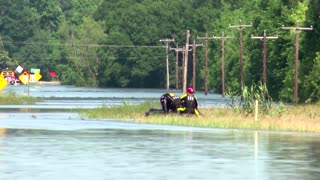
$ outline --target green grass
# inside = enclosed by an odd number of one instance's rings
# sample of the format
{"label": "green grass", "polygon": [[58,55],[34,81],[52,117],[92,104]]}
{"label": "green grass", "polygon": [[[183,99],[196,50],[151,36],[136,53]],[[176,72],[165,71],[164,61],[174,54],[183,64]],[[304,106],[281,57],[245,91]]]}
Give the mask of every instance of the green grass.
{"label": "green grass", "polygon": [[102,107],[86,110],[82,110],[82,115],[90,118],[103,119],[111,119],[109,118],[116,119],[135,119],[141,117],[143,117],[145,112],[150,108],[155,108],[156,106],[154,102],[147,102],[142,104],[136,105],[138,104],[132,104],[124,102],[124,104],[120,106],[106,107]]}
{"label": "green grass", "polygon": [[160,104],[153,102],[147,102],[139,105],[129,104],[125,104],[121,106],[113,107],[104,107],[82,111],[82,115],[94,119],[109,119],[124,120],[129,119],[135,121],[133,122],[141,123],[164,124],[169,125],[194,126],[198,127],[221,128],[249,129],[254,130],[276,130],[287,131],[310,132],[320,132],[320,104],[312,105],[304,105],[285,107],[285,110],[281,110],[281,113],[277,113],[278,109],[275,109],[267,115],[260,113],[256,121],[253,115],[245,115],[228,108],[206,108],[200,109],[202,116],[198,118],[198,117],[192,115],[190,116],[182,116],[177,114],[163,115],[153,115],[146,117],[145,114],[150,108],[154,108],[161,109]]}
{"label": "green grass", "polygon": [[21,96],[16,94],[12,92],[11,92],[7,94],[0,94],[0,104],[5,105],[22,104],[33,104],[41,99],[29,96]]}

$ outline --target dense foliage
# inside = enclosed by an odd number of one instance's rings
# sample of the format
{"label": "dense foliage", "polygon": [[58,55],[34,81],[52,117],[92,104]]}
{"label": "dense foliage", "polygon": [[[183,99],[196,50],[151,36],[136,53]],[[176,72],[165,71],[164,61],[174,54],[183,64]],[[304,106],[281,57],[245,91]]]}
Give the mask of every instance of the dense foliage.
{"label": "dense foliage", "polygon": [[[298,22],[300,26],[307,27],[314,26],[312,31],[300,31],[299,36],[299,96],[300,102],[311,101],[318,101],[320,96],[320,43],[319,24],[320,2],[311,0],[177,0],[163,0],[159,1],[147,0],[45,0],[0,0],[0,56],[0,68],[14,68],[20,64],[27,69],[40,67],[43,80],[50,80],[49,71],[56,71],[58,75],[56,78],[65,84],[81,86],[155,88],[164,88],[166,84],[166,53],[165,44],[158,40],[166,38],[174,38],[176,42],[170,43],[170,47],[183,47],[186,42],[186,31],[191,30],[190,42],[205,43],[196,36],[203,37],[206,32],[210,36],[221,36],[223,31],[229,38],[225,40],[226,84],[227,90],[239,91],[239,30],[228,26],[240,24],[252,24],[252,27],[244,28],[243,33],[244,85],[249,86],[261,82],[262,62],[262,41],[251,39],[251,35],[262,36],[265,29],[268,36],[279,36],[278,40],[268,40],[267,45],[267,86],[270,96],[274,99],[292,101],[293,93],[294,40],[295,32],[281,29],[282,25],[292,27]],[[209,90],[217,93],[221,93],[221,41],[209,39]],[[204,47],[197,47],[196,55],[197,89],[204,90]],[[170,85],[175,85],[175,52],[170,50],[169,56],[170,66]],[[192,83],[192,53],[189,54],[188,86]],[[182,52],[179,56],[180,71],[182,62]]]}

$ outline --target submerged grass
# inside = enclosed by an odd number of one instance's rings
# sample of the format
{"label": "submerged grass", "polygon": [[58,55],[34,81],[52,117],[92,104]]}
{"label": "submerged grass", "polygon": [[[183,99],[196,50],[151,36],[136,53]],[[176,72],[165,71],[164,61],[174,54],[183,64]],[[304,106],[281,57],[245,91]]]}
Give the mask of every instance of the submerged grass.
{"label": "submerged grass", "polygon": [[29,96],[22,96],[18,95],[13,92],[11,92],[7,94],[0,94],[0,104],[12,105],[15,104],[33,104],[38,101],[39,101],[39,98],[37,98]]}
{"label": "submerged grass", "polygon": [[259,130],[276,130],[287,131],[310,132],[320,132],[320,104],[312,105],[303,105],[287,107],[279,113],[275,109],[274,112],[267,115],[260,114],[257,121],[253,115],[245,115],[228,108],[204,108],[200,109],[202,115],[201,117],[191,116],[183,116],[175,114],[163,115],[159,114],[146,117],[145,112],[152,108],[159,109],[160,105],[152,101],[137,105],[133,104],[125,104],[121,106],[113,107],[103,107],[84,111],[82,116],[87,116],[88,118],[103,119],[115,119],[120,120],[129,119],[141,123],[165,124],[170,125],[193,126],[201,127],[220,128],[227,128]]}

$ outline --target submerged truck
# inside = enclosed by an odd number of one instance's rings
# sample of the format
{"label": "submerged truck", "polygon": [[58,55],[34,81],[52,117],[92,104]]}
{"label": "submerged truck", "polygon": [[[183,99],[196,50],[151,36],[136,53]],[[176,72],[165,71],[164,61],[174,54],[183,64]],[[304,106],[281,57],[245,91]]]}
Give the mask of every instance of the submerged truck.
{"label": "submerged truck", "polygon": [[19,82],[17,75],[16,77],[16,73],[12,70],[6,69],[2,70],[1,71],[1,75],[5,80],[6,78],[6,80],[10,85],[14,85],[18,83],[18,80]]}

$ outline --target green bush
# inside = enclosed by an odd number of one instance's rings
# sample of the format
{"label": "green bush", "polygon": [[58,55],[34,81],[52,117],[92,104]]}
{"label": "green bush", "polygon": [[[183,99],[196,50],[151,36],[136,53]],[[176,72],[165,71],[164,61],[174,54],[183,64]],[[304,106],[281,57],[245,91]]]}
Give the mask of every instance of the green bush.
{"label": "green bush", "polygon": [[266,114],[268,114],[272,108],[272,98],[269,96],[268,91],[265,85],[260,82],[258,83],[260,84],[256,85],[255,84],[250,87],[244,86],[242,92],[242,94],[238,93],[238,94],[234,92],[230,91],[227,92],[227,96],[230,96],[230,102],[228,106],[229,106],[236,112],[245,113],[246,115],[254,113],[255,105],[255,101],[257,100],[259,104],[259,108],[261,113]]}

